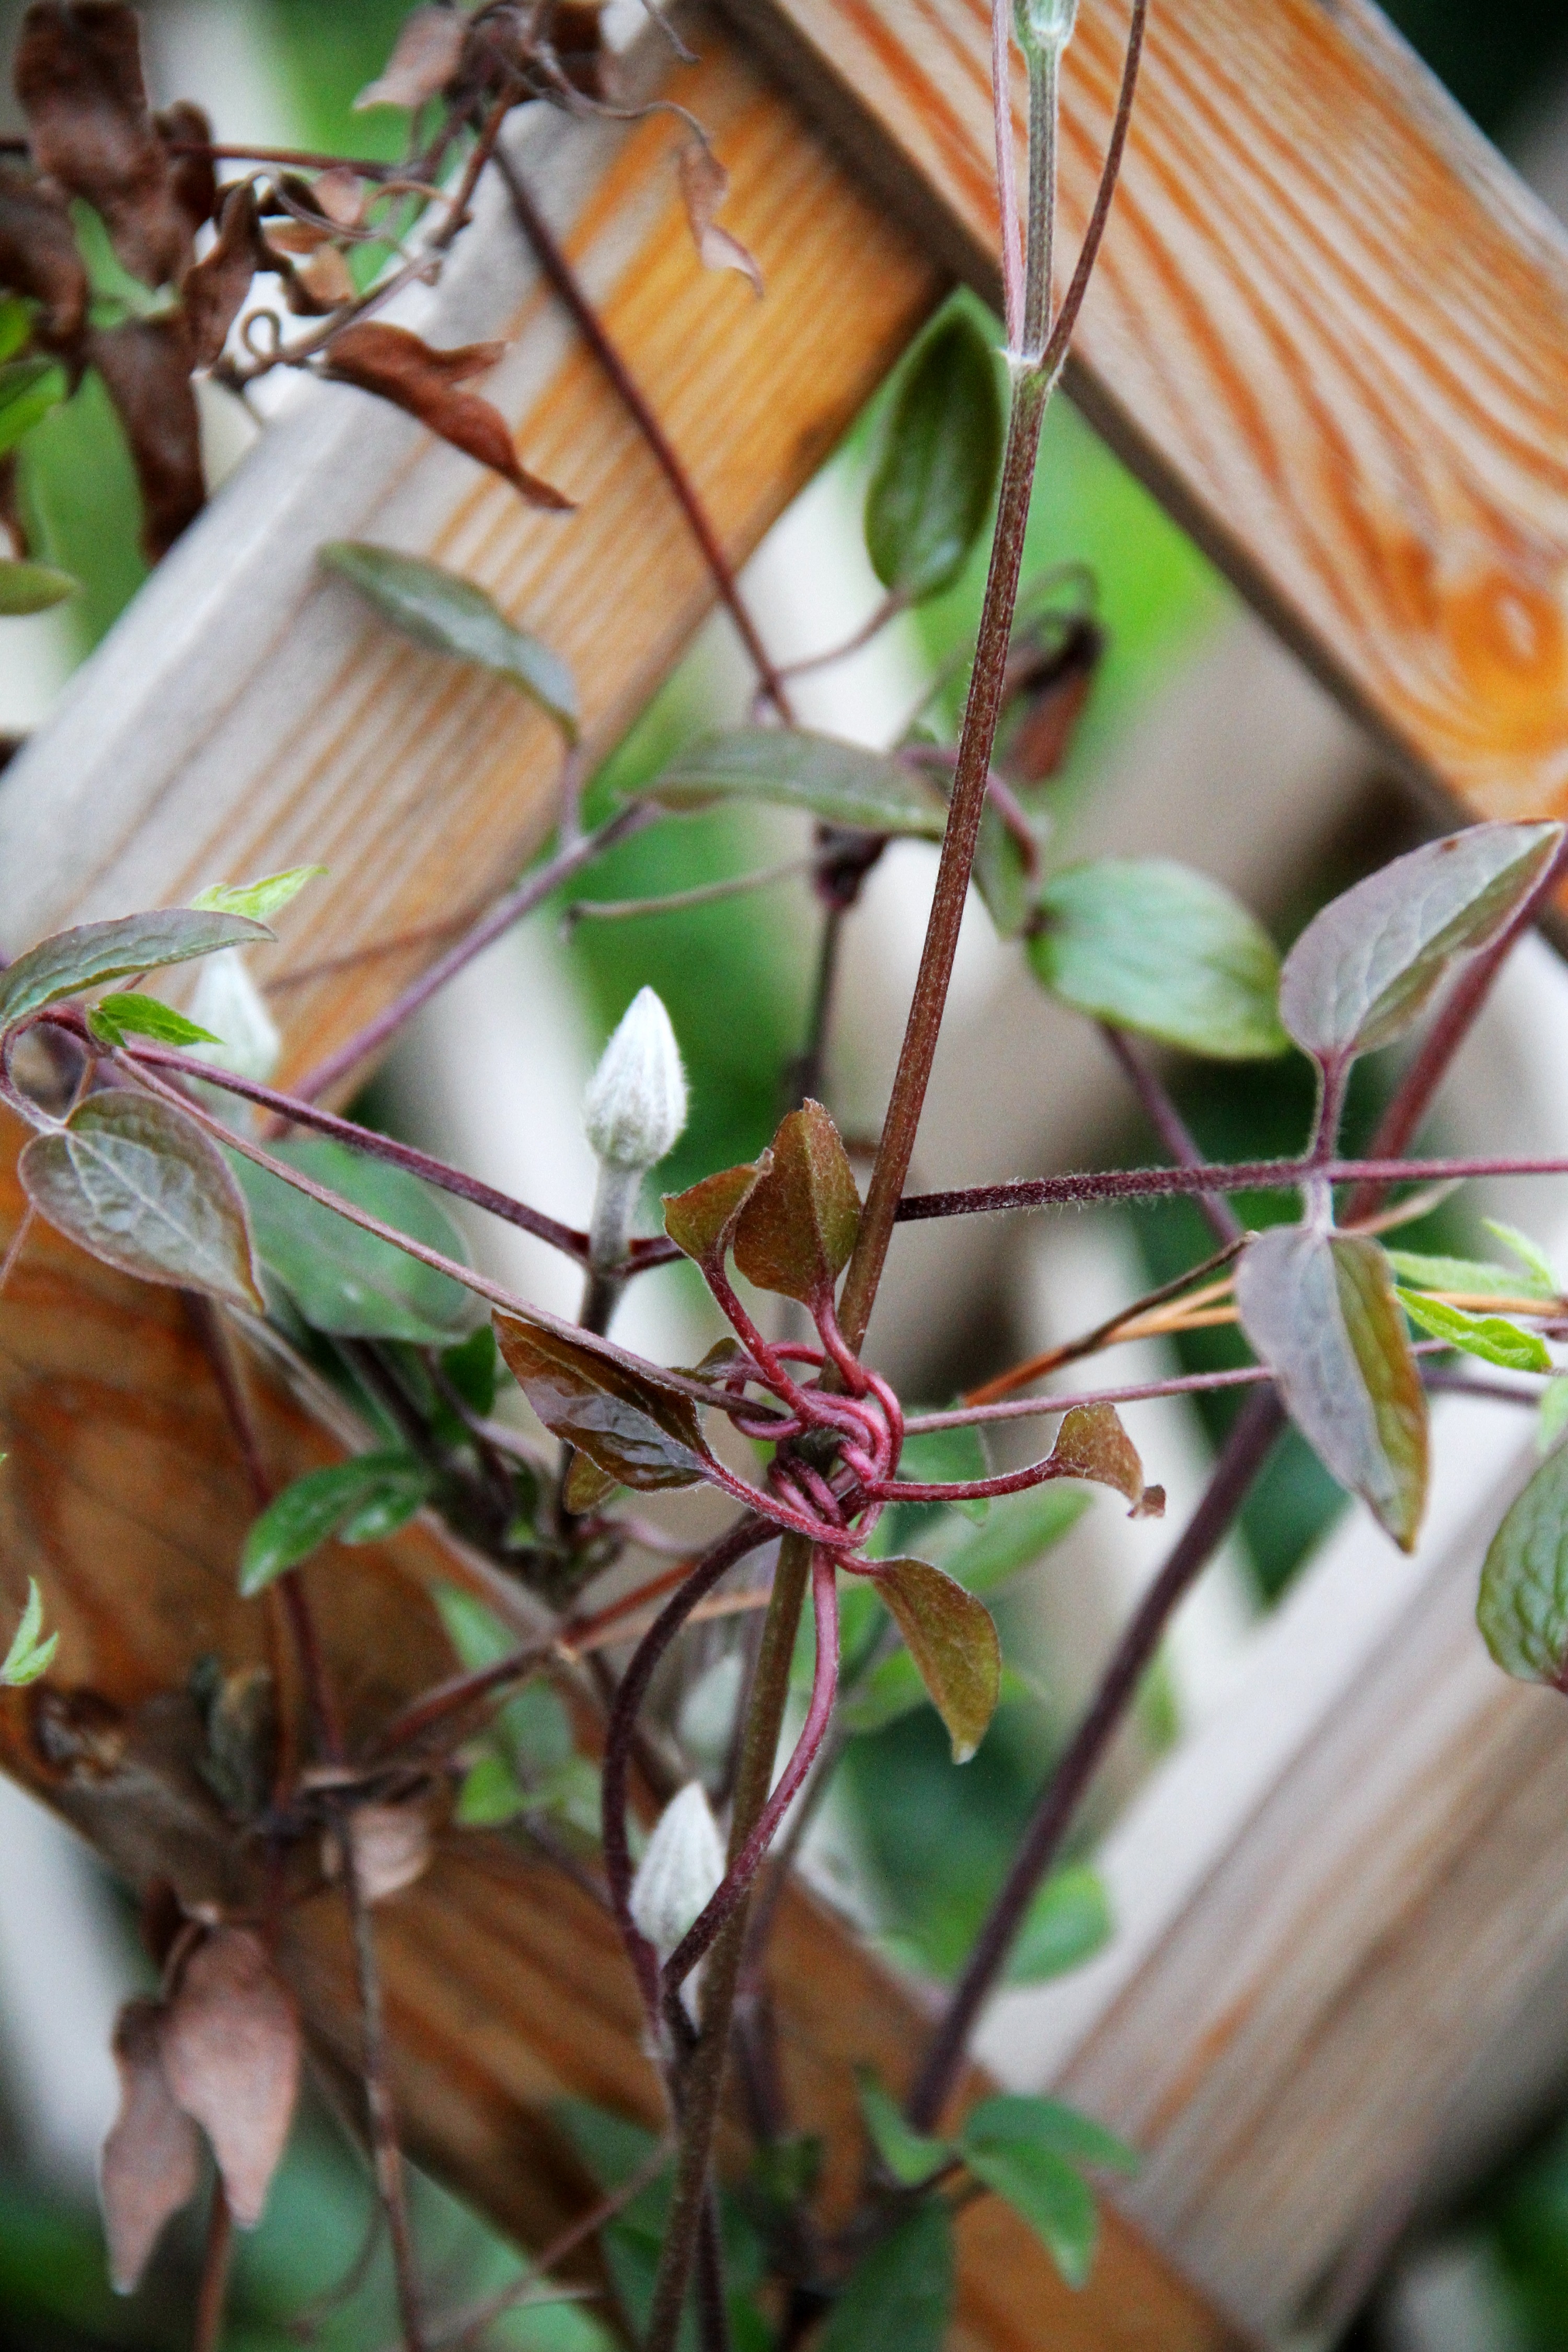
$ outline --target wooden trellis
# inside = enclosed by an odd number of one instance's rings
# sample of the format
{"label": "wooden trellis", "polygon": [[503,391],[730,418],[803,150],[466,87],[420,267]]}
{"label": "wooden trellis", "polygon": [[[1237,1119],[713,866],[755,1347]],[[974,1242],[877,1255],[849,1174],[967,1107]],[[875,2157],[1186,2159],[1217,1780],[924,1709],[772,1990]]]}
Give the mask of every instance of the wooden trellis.
{"label": "wooden trellis", "polygon": [[[1477,814],[1557,814],[1568,800],[1568,245],[1362,0],[1157,0],[1126,174],[1074,356],[1073,395],[1275,625],[1407,766]],[[590,744],[606,750],[686,645],[710,600],[706,572],[646,450],[495,203],[481,212],[423,322],[438,342],[501,335],[511,350],[490,385],[532,463],[582,501],[570,523],[540,515],[389,411],[338,386],[304,390],[89,664],[0,793],[0,929],[9,949],[67,921],[182,899],[211,878],[323,858],[331,884],[283,924],[279,971],[414,932],[405,948],[284,992],[288,1076],[350,1034],[436,951],[431,929],[484,903],[538,845],[549,823],[554,742],[511,694],[391,640],[313,565],[321,539],[371,536],[458,565],[556,646],[584,682]],[[1053,2029],[1048,1994],[1009,2012],[1013,2074],[1032,2045],[1150,2150],[1140,2226],[1113,2219],[1093,2284],[1075,2299],[995,2200],[964,2216],[959,2346],[1195,2348],[1310,2325],[1355,2257],[1358,2221],[1420,2168],[1445,2105],[1504,2011],[1427,2030],[1421,1987],[1464,1988],[1494,1966],[1499,1913],[1516,1925],[1503,2003],[1521,2003],[1568,1951],[1568,1922],[1542,1892],[1568,1864],[1563,1710],[1479,1669],[1458,1608],[1468,1538],[1451,1525],[1415,1571],[1366,1564],[1410,1601],[1405,1618],[1334,1611],[1353,1570],[1331,1561],[1293,1607],[1314,1633],[1290,1683],[1293,1737],[1271,1748],[1158,1919],[1098,1978],[1101,2011]],[[651,37],[637,59],[702,116],[733,176],[728,220],[763,262],[766,300],[698,270],[677,217],[666,126],[525,124],[513,149],[739,562],[807,478],[956,277],[994,292],[986,0],[733,0],[727,16],[689,19],[700,66],[679,70]],[[247,1656],[262,1637],[233,1594],[233,1562],[250,1505],[183,1310],[47,1240],[32,1249],[0,1309],[0,1396],[7,1426],[4,1572],[13,1597],[36,1570],[62,1629],[58,1722],[43,1748],[26,1704],[6,1702],[4,1756],[135,1879],[161,1870],[194,1894],[223,1862],[181,1768],[167,1693],[205,1649]],[[629,1984],[598,1916],[559,1880],[469,1842],[382,1914],[401,2103],[415,2147],[523,2237],[539,2238],[581,2189],[542,2114],[561,2088],[652,2113]],[[867,2054],[898,2077],[915,2035],[908,2000],[803,1897],[788,1912],[774,1966],[789,2069],[803,2115],[847,2158],[855,2132],[834,2060]],[[307,1570],[353,1718],[369,1725],[446,1656],[426,1584],[480,1570],[419,1533],[385,1549],[402,1575],[372,1590],[364,1555],[332,1553]],[[1313,1794],[1369,1768],[1378,1788],[1302,1881],[1317,1956],[1221,2005],[1191,1989],[1263,1873],[1286,1874]],[[1067,76],[1064,214],[1069,251],[1098,170],[1127,22],[1123,0],[1087,0]],[[333,1906],[298,1913],[288,1956],[322,2052],[353,2058],[353,2008]],[[1257,2046],[1293,2060],[1224,2148],[1204,2123]],[[331,1448],[298,1402],[268,1399],[268,1448],[281,1476]],[[1397,2064],[1353,2063],[1411,2018],[1424,2030],[1417,2095]],[[1436,1680],[1419,1738],[1380,1749],[1374,1730]],[[1306,2144],[1321,2179],[1307,2231],[1290,2187]],[[1118,2049],[1159,2073],[1157,2098],[1129,2088]]]}

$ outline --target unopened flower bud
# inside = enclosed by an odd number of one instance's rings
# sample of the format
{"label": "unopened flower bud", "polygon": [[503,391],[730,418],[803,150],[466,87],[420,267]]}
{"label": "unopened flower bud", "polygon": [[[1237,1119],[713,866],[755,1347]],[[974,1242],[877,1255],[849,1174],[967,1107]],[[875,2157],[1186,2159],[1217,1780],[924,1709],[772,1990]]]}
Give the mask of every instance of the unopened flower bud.
{"label": "unopened flower bud", "polygon": [[586,1091],[584,1107],[584,1128],[595,1154],[605,1167],[640,1173],[659,1162],[678,1141],[687,1121],[687,1088],[678,1045],[665,1007],[655,991],[646,986],[640,990],[610,1040]]}
{"label": "unopened flower bud", "polygon": [[221,1045],[195,1046],[194,1056],[260,1084],[269,1080],[280,1058],[282,1040],[238,949],[227,949],[212,955],[204,962],[191,1005],[191,1017],[222,1041]]}
{"label": "unopened flower bud", "polygon": [[1073,35],[1078,11],[1078,0],[1016,0],[1016,16],[1018,39],[1026,55],[1035,55],[1054,50],[1059,57]]}
{"label": "unopened flower bud", "polygon": [[668,1960],[718,1889],[725,1872],[724,1848],[707,1797],[700,1782],[692,1781],[679,1792],[658,1818],[634,1878],[629,1898],[630,1914],[639,1931],[654,1948],[662,1962]]}

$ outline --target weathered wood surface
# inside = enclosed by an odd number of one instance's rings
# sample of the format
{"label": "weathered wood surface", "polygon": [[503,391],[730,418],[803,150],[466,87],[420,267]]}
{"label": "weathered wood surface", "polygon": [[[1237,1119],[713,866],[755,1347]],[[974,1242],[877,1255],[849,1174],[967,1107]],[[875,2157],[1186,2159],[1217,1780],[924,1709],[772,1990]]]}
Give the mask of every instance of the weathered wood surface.
{"label": "weathered wood surface", "polygon": [[[0,1416],[8,1459],[0,1489],[0,1549],[6,1614],[37,1573],[62,1642],[46,1696],[12,1692],[0,1702],[0,1764],[70,1818],[134,1886],[165,1876],[189,1899],[247,1907],[260,1901],[259,1862],[226,1822],[197,1772],[198,1719],[181,1694],[197,1658],[215,1654],[231,1669],[268,1660],[268,1609],[238,1600],[234,1566],[254,1507],[210,1364],[180,1298],[114,1274],[37,1228],[0,1305]],[[607,1916],[557,1870],[531,1866],[503,1839],[447,1829],[429,1875],[377,1911],[396,2088],[410,2147],[528,2243],[542,2244],[592,2196],[550,2120],[551,2102],[567,2091],[660,2122],[660,2096],[644,2055],[636,1991]],[[1114,2214],[1089,2293],[1071,2295],[1024,2225],[994,2203],[965,2219],[958,2352],[1031,2352],[1045,2339],[1068,2352],[1219,2352],[1230,2336]],[[859,2158],[852,2064],[868,2060],[895,2084],[906,2076],[921,2034],[911,2000],[832,1916],[803,1895],[784,1904],[772,1964],[785,2082],[802,2128],[824,2133],[831,2154],[826,2193],[843,2201]],[[354,1749],[453,1664],[428,1587],[477,1573],[439,1535],[418,1527],[374,1549],[330,1548],[303,1570]],[[342,1903],[329,1888],[288,1911],[280,1949],[322,2055],[352,2073],[358,2041]],[[250,1384],[268,1469],[279,1482],[333,1455],[319,1426],[255,1369]],[[0,1116],[0,1250],[14,1231],[21,1204],[12,1169],[18,1131]]]}
{"label": "weathered wood surface", "polygon": [[[1153,0],[1139,101],[1111,226],[1075,345],[1074,395],[1258,604],[1377,732],[1468,806],[1493,815],[1560,813],[1568,802],[1568,240],[1366,0]],[[724,0],[864,172],[957,271],[994,299],[997,241],[989,70],[989,0]],[[1118,79],[1128,0],[1085,0],[1064,79],[1063,269],[1069,266],[1099,173]]]}

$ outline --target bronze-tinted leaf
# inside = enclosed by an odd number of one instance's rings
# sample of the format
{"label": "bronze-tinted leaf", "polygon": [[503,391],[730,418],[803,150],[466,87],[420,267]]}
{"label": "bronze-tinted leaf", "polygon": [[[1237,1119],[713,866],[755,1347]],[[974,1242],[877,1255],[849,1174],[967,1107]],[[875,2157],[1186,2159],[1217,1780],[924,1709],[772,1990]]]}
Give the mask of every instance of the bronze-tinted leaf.
{"label": "bronze-tinted leaf", "polygon": [[126,434],[142,495],[143,547],[150,562],[157,562],[202,509],[205,496],[197,405],[190,380],[193,358],[190,325],[183,313],[175,312],[89,331],[86,341],[87,356],[102,375]]}
{"label": "bronze-tinted leaf", "polygon": [[0,167],[0,286],[37,301],[44,307],[39,323],[41,339],[53,349],[73,345],[85,326],[89,289],[89,278],[65,205],[13,169]]}
{"label": "bronze-tinted leaf", "polygon": [[901,1558],[874,1564],[875,1589],[899,1627],[927,1690],[952,1738],[954,1762],[966,1762],[975,1752],[994,1712],[1001,1686],[1001,1650],[995,1626],[984,1605],[942,1570],[918,1559]]}
{"label": "bronze-tinted leaf", "polygon": [[298,2091],[303,2042],[296,2006],[258,1937],[247,1929],[223,1926],[205,1937],[188,1959],[165,2016],[162,2037],[163,2072],[180,2108],[203,2128],[212,2145],[235,2220],[244,2229],[258,2224],[291,2125]]}
{"label": "bronze-tinted leaf", "polygon": [[200,150],[208,147],[213,138],[212,123],[201,106],[181,100],[154,116],[156,129],[169,153],[170,184],[174,198],[184,216],[192,236],[217,215],[219,201],[216,162],[210,153],[198,152],[173,152],[174,149]]}
{"label": "bronze-tinted leaf", "polygon": [[829,1297],[852,1252],[858,1229],[861,1202],[850,1163],[832,1118],[820,1104],[811,1101],[785,1118],[774,1137],[768,1160],[741,1210],[733,1235],[734,1259],[743,1274],[760,1287],[795,1298],[809,1307]]}
{"label": "bronze-tinted leaf", "polygon": [[320,173],[312,182],[310,193],[316,207],[337,227],[353,229],[364,224],[368,185],[361,174],[346,166],[333,166]]}
{"label": "bronze-tinted leaf", "polygon": [[1122,1494],[1132,1507],[1131,1517],[1163,1517],[1165,1500],[1163,1488],[1145,1486],[1142,1461],[1115,1409],[1108,1405],[1077,1407],[1065,1415],[1049,1460],[1053,1475],[1094,1481]]}
{"label": "bronze-tinted leaf", "polygon": [[373,321],[350,326],[332,340],[327,372],[405,410],[434,433],[510,481],[530,503],[549,510],[570,511],[574,501],[521,467],[505,419],[490,403],[460,388],[467,380],[495,366],[504,347],[488,342],[439,352],[406,330]]}
{"label": "bronze-tinted leaf", "polygon": [[585,1516],[595,1510],[615,1491],[616,1482],[585,1454],[573,1453],[562,1487],[562,1503],[565,1511],[574,1516]]}
{"label": "bronze-tinted leaf", "polygon": [[191,362],[197,368],[212,367],[220,357],[230,330],[244,303],[260,262],[258,213],[253,186],[247,181],[230,189],[226,195],[218,236],[205,256],[186,273],[183,286],[184,309],[189,324]]}
{"label": "bronze-tinted leaf", "polygon": [[1105,647],[1104,631],[1085,614],[1057,622],[1047,635],[1042,625],[1019,632],[1010,648],[1005,704],[994,766],[1012,782],[1035,786],[1055,778],[1063,764],[1093,687]]}
{"label": "bronze-tinted leaf", "polygon": [[637,1370],[584,1338],[566,1337],[531,1321],[497,1312],[493,1323],[501,1353],[537,1414],[552,1433],[587,1455],[607,1475],[627,1487],[647,1490],[689,1485],[705,1475],[710,1459],[691,1399],[660,1382],[656,1368]]}
{"label": "bronze-tinted leaf", "polygon": [[759,296],[764,291],[761,268],[746,247],[715,219],[728,192],[731,175],[711,151],[701,140],[693,140],[679,152],[679,171],[682,197],[694,242],[704,267],[712,270],[733,269],[747,278]]}
{"label": "bronze-tinted leaf", "polygon": [[177,2103],[165,2074],[160,2047],[163,2011],[155,2001],[137,1999],[121,2009],[114,2032],[113,2053],[121,2085],[121,2106],[103,2147],[100,2185],[112,2284],[119,2294],[133,2293],[167,2221],[194,2197],[201,2178],[201,2145],[197,2127]]}
{"label": "bronze-tinted leaf", "polygon": [[150,287],[178,280],[192,257],[190,223],[174,193],[168,154],[149,110],[142,65],[139,16],[120,0],[36,0],[24,19],[13,69],[16,92],[27,119],[34,161],[40,171],[101,215],[123,267]]}
{"label": "bronze-tinted leaf", "polygon": [[384,105],[416,110],[438,94],[459,68],[468,28],[467,17],[461,10],[434,5],[418,6],[403,25],[391,56],[381,75],[362,89],[353,103],[356,112]]}
{"label": "bronze-tinted leaf", "polygon": [[755,1163],[745,1163],[718,1172],[678,1194],[662,1196],[666,1234],[689,1256],[704,1267],[721,1266],[742,1208],[771,1163],[771,1153]]}

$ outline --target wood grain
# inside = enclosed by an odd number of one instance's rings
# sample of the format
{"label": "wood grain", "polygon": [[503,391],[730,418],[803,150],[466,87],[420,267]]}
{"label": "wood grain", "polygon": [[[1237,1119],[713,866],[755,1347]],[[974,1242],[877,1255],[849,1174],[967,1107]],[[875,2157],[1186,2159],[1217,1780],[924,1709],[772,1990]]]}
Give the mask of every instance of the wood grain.
{"label": "wood grain", "polygon": [[[1568,241],[1365,0],[1156,0],[1121,190],[1075,346],[1071,390],[1111,440],[1322,677],[1425,777],[1488,815],[1562,814],[1568,795]],[[989,0],[727,0],[727,5],[840,137],[844,152],[963,277],[995,299],[997,236],[989,90]],[[1071,264],[1104,150],[1128,17],[1126,0],[1085,0],[1064,80],[1064,271]]]}

